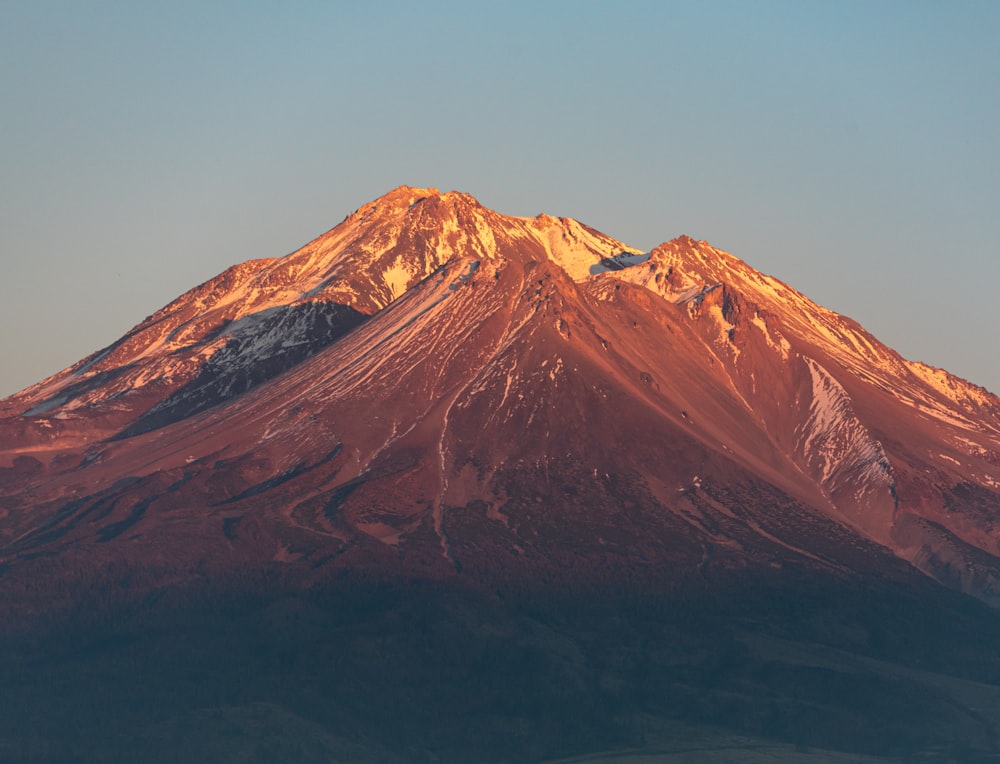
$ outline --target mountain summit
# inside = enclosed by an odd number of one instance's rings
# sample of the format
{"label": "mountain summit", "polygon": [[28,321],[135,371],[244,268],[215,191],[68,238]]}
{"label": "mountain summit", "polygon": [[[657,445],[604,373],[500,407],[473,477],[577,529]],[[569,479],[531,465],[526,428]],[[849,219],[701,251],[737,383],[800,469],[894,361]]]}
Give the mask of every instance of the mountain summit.
{"label": "mountain summit", "polygon": [[402,186],[358,209],[331,230],[286,257],[243,262],[175,299],[105,349],[0,403],[0,692],[0,749],[16,759],[324,761],[538,761],[622,749],[634,754],[752,747],[780,760],[803,760],[792,743],[917,760],[968,760],[1000,750],[1000,620],[988,606],[1000,602],[1000,399],[941,370],[905,360],[859,326],[708,243],[681,236],[643,253],[569,218],[501,216],[465,194]]}

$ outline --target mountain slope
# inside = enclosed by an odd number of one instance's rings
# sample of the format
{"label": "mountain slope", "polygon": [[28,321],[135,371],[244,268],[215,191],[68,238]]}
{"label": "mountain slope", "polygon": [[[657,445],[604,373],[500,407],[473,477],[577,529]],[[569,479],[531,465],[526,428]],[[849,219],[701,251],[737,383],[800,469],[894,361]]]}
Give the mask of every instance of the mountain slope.
{"label": "mountain slope", "polygon": [[[996,595],[996,568],[988,558],[996,552],[996,542],[985,540],[992,527],[987,508],[996,506],[1000,450],[1000,400],[983,389],[926,365],[908,362],[851,321],[818,306],[790,288],[705,243],[683,238],[654,249],[647,266],[614,273],[615,277],[648,287],[671,303],[685,308],[742,396],[760,418],[771,439],[791,455],[798,467],[811,476],[844,520],[929,573],[991,599]],[[987,557],[959,551],[970,546],[987,551]],[[971,502],[963,497],[971,490],[978,498]]]}

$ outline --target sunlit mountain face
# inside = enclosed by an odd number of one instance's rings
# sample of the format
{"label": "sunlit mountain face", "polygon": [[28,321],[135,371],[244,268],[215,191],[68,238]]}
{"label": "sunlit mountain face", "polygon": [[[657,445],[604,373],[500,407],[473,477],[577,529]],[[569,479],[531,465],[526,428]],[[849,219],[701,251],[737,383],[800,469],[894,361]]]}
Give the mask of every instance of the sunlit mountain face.
{"label": "sunlit mountain face", "polygon": [[733,749],[786,761],[979,760],[1000,753],[1000,618],[1000,398],[944,371],[904,359],[859,326],[710,244],[681,236],[643,253],[569,218],[503,216],[461,193],[401,187],[349,214],[340,225],[288,256],[242,263],[182,295],[104,350],[0,403],[0,609],[7,647],[1,658],[0,760],[471,761],[621,760],[622,750],[668,762]]}

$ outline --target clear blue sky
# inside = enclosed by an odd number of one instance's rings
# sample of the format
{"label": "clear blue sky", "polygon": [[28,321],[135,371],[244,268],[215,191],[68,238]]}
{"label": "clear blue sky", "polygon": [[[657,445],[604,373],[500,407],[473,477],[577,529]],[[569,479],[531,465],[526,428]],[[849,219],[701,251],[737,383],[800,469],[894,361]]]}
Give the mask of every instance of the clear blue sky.
{"label": "clear blue sky", "polygon": [[475,2],[57,2],[0,0],[0,395],[10,394],[102,347],[180,293],[240,260],[285,254],[336,224],[351,210],[401,183],[467,191],[502,213],[569,215],[644,249],[682,233],[709,240],[862,324],[905,356],[945,368],[1000,393],[1000,356],[995,304],[1000,262],[1000,2],[770,2],[495,3]]}

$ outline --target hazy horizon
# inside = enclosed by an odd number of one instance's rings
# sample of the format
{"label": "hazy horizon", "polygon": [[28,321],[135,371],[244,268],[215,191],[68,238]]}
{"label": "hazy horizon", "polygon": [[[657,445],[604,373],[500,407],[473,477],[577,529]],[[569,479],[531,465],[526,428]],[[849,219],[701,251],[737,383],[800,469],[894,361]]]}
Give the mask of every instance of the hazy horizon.
{"label": "hazy horizon", "polygon": [[710,242],[859,323],[908,358],[933,364],[1000,393],[1000,359],[993,349],[993,285],[1000,273],[998,98],[1000,7],[990,3],[671,3],[503,5],[304,4],[292,10],[267,3],[147,6],[54,3],[6,4],[0,35],[0,91],[5,105],[0,243],[5,275],[0,284],[0,397],[13,393],[95,352],[183,292],[240,260],[285,255],[338,223],[351,210],[401,184],[463,190],[504,215],[568,215],[642,250],[684,233]]}

